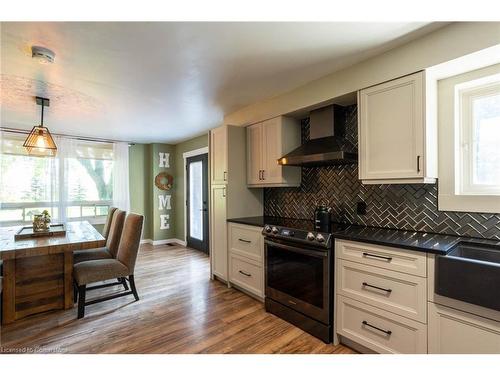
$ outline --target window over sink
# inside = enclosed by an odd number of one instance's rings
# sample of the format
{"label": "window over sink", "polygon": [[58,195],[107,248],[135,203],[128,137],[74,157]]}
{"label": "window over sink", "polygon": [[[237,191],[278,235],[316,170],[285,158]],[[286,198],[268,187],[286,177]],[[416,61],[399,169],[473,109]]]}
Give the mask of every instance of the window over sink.
{"label": "window over sink", "polygon": [[455,89],[455,107],[457,114],[455,121],[458,129],[458,137],[457,142],[460,155],[457,165],[458,169],[456,186],[458,195],[500,195],[500,74],[469,81],[458,85]]}
{"label": "window over sink", "polygon": [[491,66],[444,79],[438,83],[438,117],[439,139],[439,187],[438,204],[440,210],[465,212],[500,213],[500,64]]}

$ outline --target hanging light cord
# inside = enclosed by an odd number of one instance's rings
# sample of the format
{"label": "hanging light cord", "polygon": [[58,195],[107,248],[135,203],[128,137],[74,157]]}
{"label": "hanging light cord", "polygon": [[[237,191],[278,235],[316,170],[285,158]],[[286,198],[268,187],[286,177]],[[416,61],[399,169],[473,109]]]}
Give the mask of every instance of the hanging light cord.
{"label": "hanging light cord", "polygon": [[44,102],[42,99],[41,108],[41,125],[43,128],[44,112]]}

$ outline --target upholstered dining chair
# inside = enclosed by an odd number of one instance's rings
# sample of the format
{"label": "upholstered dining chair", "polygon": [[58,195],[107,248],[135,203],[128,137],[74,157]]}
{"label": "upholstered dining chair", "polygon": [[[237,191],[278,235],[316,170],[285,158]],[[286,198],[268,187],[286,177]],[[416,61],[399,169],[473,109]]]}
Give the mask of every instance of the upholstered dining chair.
{"label": "upholstered dining chair", "polygon": [[[133,294],[137,302],[139,298],[135,284],[134,273],[137,256],[139,248],[143,225],[144,217],[140,215],[129,213],[126,218],[117,253],[116,258],[91,260],[82,262],[75,264],[73,272],[74,280],[78,295],[78,319],[83,318],[85,314],[85,307],[97,303]],[[88,284],[119,278],[129,282],[131,290],[87,301],[86,300],[86,291],[122,284],[119,282],[106,283],[88,287]]]}
{"label": "upholstered dining chair", "polygon": [[126,214],[123,210],[115,209],[112,216],[110,223],[107,237],[105,247],[93,249],[77,250],[73,252],[73,259],[74,264],[84,261],[99,259],[108,259],[116,257]]}
{"label": "upholstered dining chair", "polygon": [[108,212],[107,218],[104,226],[102,234],[105,239],[107,239],[110,231],[112,218],[114,213],[117,209],[117,207],[109,207]]}

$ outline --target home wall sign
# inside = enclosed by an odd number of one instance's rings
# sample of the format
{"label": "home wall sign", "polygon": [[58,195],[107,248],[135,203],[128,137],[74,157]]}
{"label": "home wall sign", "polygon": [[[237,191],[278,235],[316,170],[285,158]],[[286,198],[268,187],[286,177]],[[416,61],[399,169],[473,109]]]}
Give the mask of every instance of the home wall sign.
{"label": "home wall sign", "polygon": [[[160,212],[160,230],[166,230],[170,229],[169,218],[170,220],[170,215],[164,212],[171,210],[171,195],[169,194],[160,193],[158,196],[158,208]],[[172,189],[173,185],[173,176],[164,171],[160,171],[155,178],[155,186],[159,189],[163,191],[168,191]],[[159,168],[170,168],[170,153],[159,152],[158,155],[159,164],[158,165]]]}

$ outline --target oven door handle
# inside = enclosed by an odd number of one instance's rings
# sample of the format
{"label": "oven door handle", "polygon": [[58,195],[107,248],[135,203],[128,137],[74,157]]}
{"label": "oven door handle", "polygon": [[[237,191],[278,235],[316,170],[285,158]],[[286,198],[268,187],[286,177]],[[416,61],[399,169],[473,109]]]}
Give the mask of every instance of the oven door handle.
{"label": "oven door handle", "polygon": [[265,244],[271,246],[293,252],[316,257],[325,257],[329,256],[327,251],[308,250],[297,247],[287,245],[267,240],[265,240]]}

